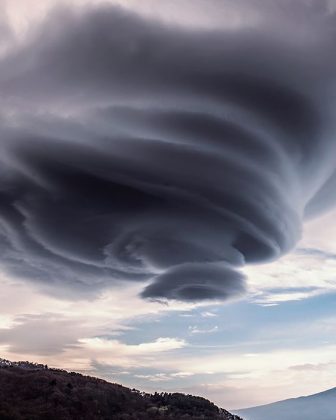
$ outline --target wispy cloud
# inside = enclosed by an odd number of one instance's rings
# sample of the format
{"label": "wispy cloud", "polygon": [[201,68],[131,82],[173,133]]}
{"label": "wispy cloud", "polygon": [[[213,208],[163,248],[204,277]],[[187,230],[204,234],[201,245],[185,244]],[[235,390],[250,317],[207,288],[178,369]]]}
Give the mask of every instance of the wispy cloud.
{"label": "wispy cloud", "polygon": [[335,212],[328,214],[324,227],[320,227],[320,242],[321,248],[317,248],[313,247],[314,241],[309,231],[309,225],[306,230],[307,234],[304,238],[301,245],[290,254],[284,257],[280,260],[266,265],[249,267],[246,269],[250,280],[249,283],[252,302],[253,301],[262,305],[275,304],[283,302],[307,299],[329,293],[336,293],[336,254],[325,249],[329,241],[328,238],[324,247],[322,238],[328,234],[329,226],[335,216]]}
{"label": "wispy cloud", "polygon": [[197,326],[189,326],[189,328],[188,329],[190,334],[209,334],[214,333],[218,331],[218,327],[216,324],[216,326],[205,328],[201,328]]}
{"label": "wispy cloud", "polygon": [[210,311],[205,311],[201,313],[201,316],[205,318],[210,318],[219,316],[215,313]]}

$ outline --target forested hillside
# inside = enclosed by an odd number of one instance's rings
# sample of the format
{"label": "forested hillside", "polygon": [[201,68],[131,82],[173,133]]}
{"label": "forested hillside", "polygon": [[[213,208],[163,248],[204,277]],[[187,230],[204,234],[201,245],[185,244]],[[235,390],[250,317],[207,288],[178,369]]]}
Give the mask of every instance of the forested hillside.
{"label": "forested hillside", "polygon": [[119,420],[136,419],[140,420],[157,419],[208,419],[239,420],[239,417],[219,408],[209,401],[203,398],[179,393],[163,393],[147,394],[96,378],[62,370],[50,369],[43,365],[36,365],[25,362],[12,364],[10,362],[0,364],[0,420],[7,420],[61,420],[103,420],[108,419]]}

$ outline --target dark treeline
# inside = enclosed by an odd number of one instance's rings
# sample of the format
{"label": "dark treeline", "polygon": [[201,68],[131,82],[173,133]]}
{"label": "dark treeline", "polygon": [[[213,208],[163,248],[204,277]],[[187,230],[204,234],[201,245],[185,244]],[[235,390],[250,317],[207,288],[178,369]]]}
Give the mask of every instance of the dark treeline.
{"label": "dark treeline", "polygon": [[158,393],[150,394],[127,388],[117,384],[107,382],[101,379],[59,369],[49,369],[47,366],[28,362],[15,362],[5,363],[1,358],[0,367],[0,420],[108,420],[112,420],[188,419],[211,420],[209,419],[239,420],[240,418],[229,413],[204,398],[178,393]]}

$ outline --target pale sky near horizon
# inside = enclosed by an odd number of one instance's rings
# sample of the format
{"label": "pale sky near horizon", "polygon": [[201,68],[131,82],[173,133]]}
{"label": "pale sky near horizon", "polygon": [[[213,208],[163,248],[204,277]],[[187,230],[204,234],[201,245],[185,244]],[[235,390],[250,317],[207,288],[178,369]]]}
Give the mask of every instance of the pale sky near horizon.
{"label": "pale sky near horizon", "polygon": [[[328,211],[304,224],[301,240],[292,251],[278,260],[265,264],[247,265],[242,270],[248,277],[246,294],[241,297],[234,297],[224,304],[219,300],[197,302],[172,300],[164,303],[157,300],[146,301],[139,296],[144,284],[132,283],[124,288],[114,286],[90,295],[76,296],[60,287],[56,290],[47,283],[27,281],[0,269],[0,357],[12,360],[28,360],[96,376],[145,391],[179,391],[203,396],[228,409],[241,408],[317,392],[336,386],[336,311],[336,211],[332,206]],[[245,13],[237,13],[226,4],[228,14],[218,13],[215,7],[206,7],[204,2],[198,0],[190,17],[190,1],[161,2],[158,7],[153,0],[140,4],[133,0],[110,1],[149,16],[199,27],[220,27],[225,23],[233,29],[245,24]],[[7,0],[3,4],[16,41],[9,39],[4,51],[17,41],[21,42],[39,19],[45,15],[51,7],[59,5],[59,1]],[[70,0],[62,3],[77,7],[87,3],[98,4],[100,0]],[[248,13],[250,22],[259,20],[258,14]]]}

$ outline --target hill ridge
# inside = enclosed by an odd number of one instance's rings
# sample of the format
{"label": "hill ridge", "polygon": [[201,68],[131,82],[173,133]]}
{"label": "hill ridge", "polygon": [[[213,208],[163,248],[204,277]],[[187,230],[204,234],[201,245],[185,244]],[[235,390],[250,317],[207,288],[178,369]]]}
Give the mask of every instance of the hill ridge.
{"label": "hill ridge", "polygon": [[205,398],[179,393],[156,392],[152,394],[129,388],[91,376],[86,376],[76,372],[71,372],[61,369],[50,368],[46,365],[28,362],[13,362],[0,358],[0,420],[131,420],[187,419],[200,420],[242,420],[240,417],[220,408]]}
{"label": "hill ridge", "polygon": [[336,387],[335,387],[313,394],[296,397],[257,406],[253,407],[249,407],[232,411],[237,414],[243,416],[247,420],[282,420],[286,418],[289,420],[336,420]]}

